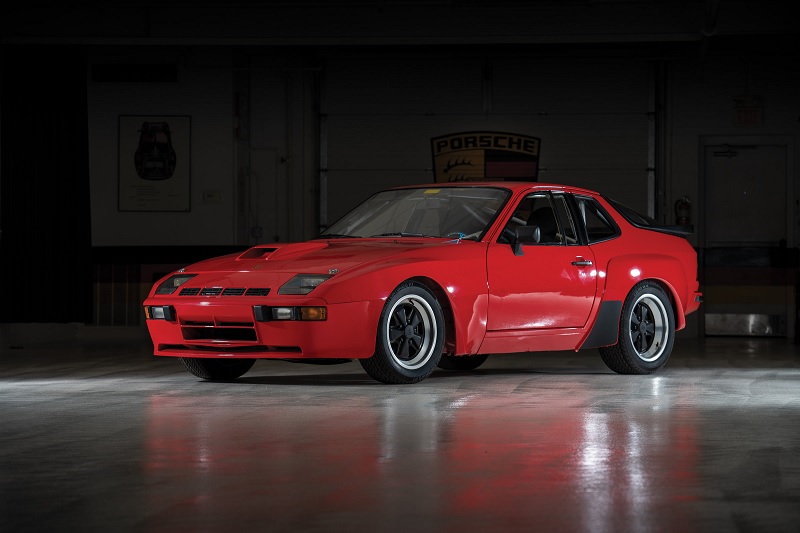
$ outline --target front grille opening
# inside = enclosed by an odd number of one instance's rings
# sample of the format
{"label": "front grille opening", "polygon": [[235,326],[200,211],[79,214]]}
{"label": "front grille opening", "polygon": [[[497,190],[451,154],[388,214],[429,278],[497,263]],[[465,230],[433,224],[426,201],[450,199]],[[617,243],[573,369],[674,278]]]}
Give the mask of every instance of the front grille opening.
{"label": "front grille opening", "polygon": [[248,290],[247,288],[246,296],[265,296],[269,294],[270,290],[269,288],[249,288]]}
{"label": "front grille opening", "polygon": [[240,296],[244,294],[245,292],[245,288],[227,288],[222,291],[223,296]]}
{"label": "front grille opening", "polygon": [[212,327],[214,326],[214,322],[208,321],[197,321],[185,320],[180,323],[185,326],[208,327]]}
{"label": "front grille opening", "polygon": [[203,288],[193,287],[191,288],[182,288],[178,295],[183,296],[267,296],[271,290],[268,288],[241,288],[237,287],[231,288],[211,287]]}
{"label": "front grille opening", "polygon": [[222,293],[222,287],[212,287],[210,288],[203,288],[200,293],[201,296],[216,296]]}
{"label": "front grille opening", "polygon": [[182,331],[184,340],[189,341],[242,341],[255,342],[257,339],[256,334],[256,330],[251,328],[225,327],[218,328],[216,327],[187,327],[183,326]]}

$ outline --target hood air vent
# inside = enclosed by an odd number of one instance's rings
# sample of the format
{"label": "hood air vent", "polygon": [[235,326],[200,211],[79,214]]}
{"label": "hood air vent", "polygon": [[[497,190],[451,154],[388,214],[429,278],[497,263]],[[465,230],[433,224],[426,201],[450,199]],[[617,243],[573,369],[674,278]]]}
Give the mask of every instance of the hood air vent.
{"label": "hood air vent", "polygon": [[255,247],[248,250],[243,253],[237,258],[238,260],[247,259],[257,259],[262,258],[276,251],[278,248],[266,247]]}

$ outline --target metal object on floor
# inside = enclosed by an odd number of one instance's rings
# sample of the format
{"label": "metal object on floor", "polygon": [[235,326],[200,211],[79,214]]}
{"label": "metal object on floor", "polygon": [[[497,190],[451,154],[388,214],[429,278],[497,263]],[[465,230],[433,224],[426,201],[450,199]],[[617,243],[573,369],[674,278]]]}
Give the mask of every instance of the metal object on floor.
{"label": "metal object on floor", "polygon": [[705,313],[705,331],[706,335],[735,336],[764,336],[785,337],[787,333],[787,322],[784,315],[723,313]]}

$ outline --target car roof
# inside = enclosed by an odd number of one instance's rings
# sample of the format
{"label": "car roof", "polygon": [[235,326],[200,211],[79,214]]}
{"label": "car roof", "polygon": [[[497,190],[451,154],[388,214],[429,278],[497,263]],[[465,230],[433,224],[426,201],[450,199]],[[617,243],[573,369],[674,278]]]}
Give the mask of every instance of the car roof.
{"label": "car roof", "polygon": [[459,182],[427,183],[394,187],[394,189],[423,188],[439,188],[462,187],[484,187],[505,188],[517,192],[525,190],[561,190],[567,192],[598,196],[601,194],[596,191],[579,187],[561,184],[540,182],[504,181],[463,181]]}

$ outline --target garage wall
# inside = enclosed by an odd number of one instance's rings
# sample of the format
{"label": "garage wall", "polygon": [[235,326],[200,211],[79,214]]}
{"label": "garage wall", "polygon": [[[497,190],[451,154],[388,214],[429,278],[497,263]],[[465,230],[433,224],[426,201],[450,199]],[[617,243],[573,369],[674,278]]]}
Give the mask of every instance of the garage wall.
{"label": "garage wall", "polygon": [[649,65],[645,59],[622,55],[546,54],[476,50],[448,50],[437,53],[344,53],[326,57],[323,106],[327,121],[327,153],[328,159],[327,222],[332,222],[363,198],[383,187],[433,181],[430,138],[460,131],[485,130],[514,132],[541,138],[540,181],[564,182],[601,190],[645,211],[647,207],[647,176]]}
{"label": "garage wall", "polygon": [[239,243],[250,244],[304,240],[317,234],[319,155],[319,82],[321,67],[315,59],[302,53],[257,53],[239,52],[239,62],[247,64],[246,68],[237,70],[237,76],[243,80],[236,88],[237,98],[247,102],[247,130],[237,137],[241,149],[237,152],[238,192],[241,223]]}
{"label": "garage wall", "polygon": [[[228,49],[192,49],[188,52],[173,49],[108,53],[94,50],[89,63],[142,64],[158,56],[158,62],[178,65],[177,83],[89,83],[90,163],[92,195],[92,241],[94,246],[208,246],[298,240],[315,235],[319,225],[332,222],[369,194],[385,187],[433,181],[429,138],[458,131],[491,130],[521,133],[542,138],[540,180],[575,184],[601,190],[641,209],[647,209],[648,62],[630,57],[593,57],[572,54],[540,57],[526,54],[385,51],[379,54],[339,50],[323,53],[317,62],[287,60],[283,54],[251,55],[243,68]],[[191,212],[118,212],[118,115],[188,115],[192,117]],[[317,207],[316,99],[321,100],[325,137],[323,147],[327,160],[326,193]]]}
{"label": "garage wall", "polygon": [[[234,227],[233,131],[231,54],[228,48],[172,48],[92,49],[89,55],[88,107],[92,234],[92,246],[226,245],[235,242]],[[186,115],[191,117],[191,210],[187,212],[118,212],[118,119],[119,115]],[[177,70],[177,81],[150,81],[146,78],[135,79],[140,65],[174,65]],[[118,82],[92,80],[92,69],[97,65],[130,66],[130,77]]]}
{"label": "garage wall", "polygon": [[[775,48],[774,53],[759,53],[757,49],[730,51],[721,50],[703,62],[700,56],[670,63],[667,86],[667,112],[668,144],[665,156],[668,176],[665,208],[672,214],[674,201],[687,194],[693,201],[693,220],[698,230],[692,241],[699,246],[705,246],[703,231],[705,224],[702,201],[703,191],[701,170],[704,166],[702,144],[706,138],[725,138],[726,142],[756,146],[780,144],[786,147],[787,157],[786,166],[788,189],[793,196],[787,199],[782,191],[777,191],[776,201],[788,201],[795,207],[788,213],[793,230],[787,236],[787,247],[797,246],[798,216],[797,205],[800,174],[794,161],[800,133],[800,65],[786,48]],[[759,117],[749,121],[738,120],[736,106],[742,97],[757,97],[761,103]],[[733,215],[727,222],[734,226],[742,221]],[[759,176],[755,175],[751,179],[756,187],[759,182]],[[712,194],[724,195],[732,192],[723,190]],[[764,206],[766,214],[770,206]]]}
{"label": "garage wall", "polygon": [[[92,205],[92,241],[94,246],[212,246],[295,240],[310,237],[369,194],[387,186],[432,181],[430,138],[454,132],[483,129],[521,133],[541,138],[540,180],[575,184],[603,191],[644,212],[648,207],[648,147],[654,59],[629,52],[585,48],[562,52],[538,46],[530,49],[432,49],[388,47],[374,52],[341,47],[318,50],[298,60],[282,49],[250,55],[244,69],[229,48],[93,50],[89,63],[143,63],[153,59],[178,65],[178,83],[89,83],[90,162]],[[796,143],[798,75],[785,58],[726,56],[701,58],[691,56],[656,60],[664,64],[662,162],[658,178],[663,195],[656,208],[665,222],[674,223],[674,202],[684,194],[693,200],[693,222],[701,228],[699,138],[717,135],[784,135]],[[187,213],[134,213],[117,211],[117,123],[119,114],[162,114],[192,116],[192,210]],[[744,94],[758,94],[764,101],[763,124],[746,128],[733,125],[733,99]],[[325,157],[326,180],[318,190],[318,158]],[[235,133],[245,125],[248,133]]]}
{"label": "garage wall", "polygon": [[[89,80],[90,163],[92,202],[92,242],[95,247],[122,246],[223,246],[299,240],[317,233],[317,159],[318,101],[316,80],[319,66],[306,66],[302,55],[282,52],[271,54],[238,51],[230,47],[148,48],[122,50],[94,49],[89,60],[89,76],[97,65],[131,66],[131,73],[142,66],[174,66],[178,72],[176,81],[156,81],[127,78],[122,82]],[[137,211],[118,211],[118,157],[130,157],[118,154],[118,117],[122,115],[182,115],[191,116],[191,206],[187,212]]]}
{"label": "garage wall", "polygon": [[700,250],[700,275],[706,301],[697,317],[702,331],[710,335],[720,334],[797,337],[798,317],[798,216],[800,174],[796,162],[800,116],[800,67],[791,50],[777,42],[773,47],[725,49],[723,45],[707,57],[698,54],[692,59],[669,64],[666,88],[668,145],[665,160],[670,178],[667,183],[665,210],[674,217],[673,204],[684,195],[692,199],[692,220],[697,232],[689,238]]}

